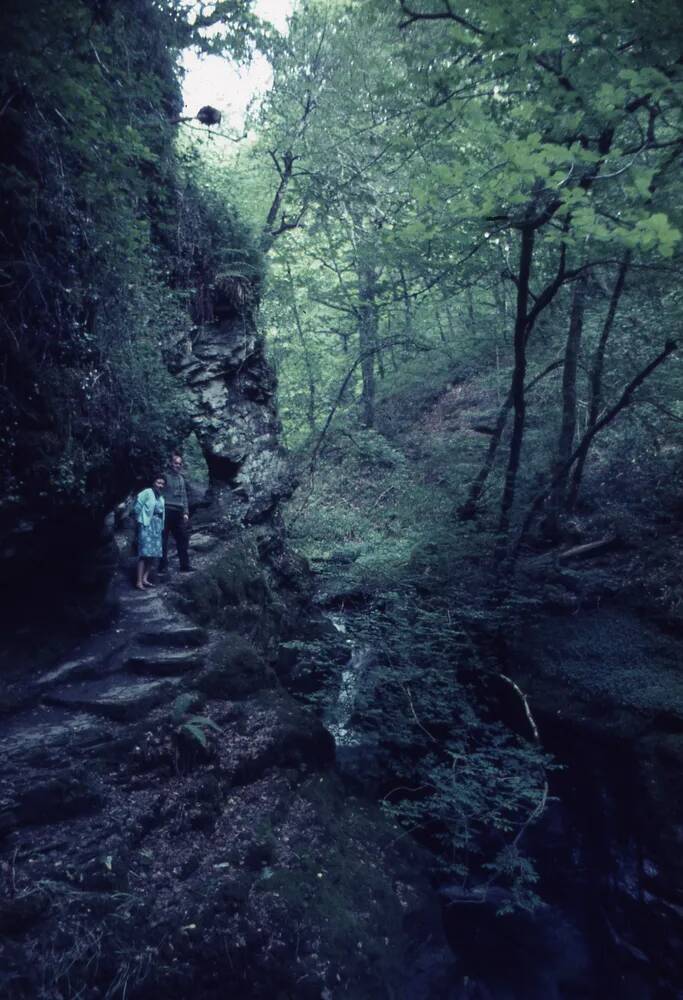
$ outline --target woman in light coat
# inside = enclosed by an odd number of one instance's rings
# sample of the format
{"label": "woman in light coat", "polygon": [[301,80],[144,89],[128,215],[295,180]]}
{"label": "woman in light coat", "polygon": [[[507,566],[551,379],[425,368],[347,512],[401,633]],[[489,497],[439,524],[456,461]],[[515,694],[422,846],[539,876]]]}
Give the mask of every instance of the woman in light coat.
{"label": "woman in light coat", "polygon": [[165,507],[162,493],[166,483],[164,475],[160,474],[154,477],[152,487],[142,490],[136,498],[133,513],[136,523],[137,563],[136,588],[142,590],[154,586],[149,579],[149,574],[156,562],[162,555],[162,540],[165,515]]}

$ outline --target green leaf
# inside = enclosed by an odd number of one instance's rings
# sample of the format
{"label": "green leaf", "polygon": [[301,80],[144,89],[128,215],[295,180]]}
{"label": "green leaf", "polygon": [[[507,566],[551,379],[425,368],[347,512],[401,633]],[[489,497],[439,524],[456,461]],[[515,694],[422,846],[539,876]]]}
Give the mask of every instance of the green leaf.
{"label": "green leaf", "polygon": [[655,173],[654,169],[642,167],[636,167],[632,173],[632,180],[635,187],[639,194],[644,198],[651,198],[650,186]]}

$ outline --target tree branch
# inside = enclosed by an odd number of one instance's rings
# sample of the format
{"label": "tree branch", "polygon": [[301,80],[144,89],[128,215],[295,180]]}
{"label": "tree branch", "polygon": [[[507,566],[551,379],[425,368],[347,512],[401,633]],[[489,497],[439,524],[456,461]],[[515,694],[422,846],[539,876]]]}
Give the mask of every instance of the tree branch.
{"label": "tree branch", "polygon": [[678,342],[669,339],[659,354],[639,373],[627,385],[619,398],[602,416],[595,424],[586,431],[581,440],[567,460],[561,465],[545,488],[536,495],[525,518],[513,551],[513,556],[516,555],[535,518],[554,488],[565,476],[576,460],[585,456],[595,436],[613,421],[618,414],[632,402],[634,393],[646,380],[678,347]]}
{"label": "tree branch", "polygon": [[413,11],[405,0],[400,0],[400,5],[401,9],[407,16],[405,20],[399,23],[399,29],[403,30],[410,25],[419,21],[450,20],[456,23],[479,36],[484,36],[486,33],[471,22],[454,12],[451,6],[450,0],[443,0],[444,9],[442,11],[430,12]]}

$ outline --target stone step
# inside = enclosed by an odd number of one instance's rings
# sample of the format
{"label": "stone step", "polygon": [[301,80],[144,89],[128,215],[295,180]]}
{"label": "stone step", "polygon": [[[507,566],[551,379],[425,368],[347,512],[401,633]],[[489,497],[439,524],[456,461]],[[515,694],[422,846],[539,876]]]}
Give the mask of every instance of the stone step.
{"label": "stone step", "polygon": [[76,710],[88,712],[119,722],[133,721],[142,718],[158,705],[174,697],[179,679],[170,679],[150,681],[125,677],[118,675],[99,681],[76,684],[61,691],[54,692],[44,698],[46,704],[58,705]]}
{"label": "stone step", "polygon": [[36,681],[36,686],[40,689],[77,680],[81,680],[94,677],[101,671],[103,660],[98,656],[88,656],[68,661],[40,676]]}
{"label": "stone step", "polygon": [[187,647],[198,647],[204,645],[208,640],[208,634],[205,629],[195,626],[165,626],[162,625],[146,629],[137,633],[135,638],[138,643],[145,646],[150,645],[155,646],[180,648]]}
{"label": "stone step", "polygon": [[111,738],[113,730],[109,723],[93,715],[41,704],[5,723],[0,739],[0,776],[17,775],[17,764],[44,767],[48,765],[66,767],[73,763],[73,758],[80,750]]}
{"label": "stone step", "polygon": [[158,676],[177,676],[202,667],[204,663],[204,658],[199,652],[151,650],[147,652],[141,652],[135,653],[128,657],[126,664],[127,668],[136,673]]}
{"label": "stone step", "polygon": [[145,621],[149,619],[168,618],[168,612],[166,606],[160,596],[156,595],[152,598],[148,599],[141,595],[141,600],[135,600],[121,599],[120,606],[122,614]]}
{"label": "stone step", "polygon": [[127,606],[143,605],[156,602],[155,600],[159,601],[160,597],[158,592],[159,588],[158,586],[141,591],[131,585],[130,587],[122,587],[118,594],[119,600]]}

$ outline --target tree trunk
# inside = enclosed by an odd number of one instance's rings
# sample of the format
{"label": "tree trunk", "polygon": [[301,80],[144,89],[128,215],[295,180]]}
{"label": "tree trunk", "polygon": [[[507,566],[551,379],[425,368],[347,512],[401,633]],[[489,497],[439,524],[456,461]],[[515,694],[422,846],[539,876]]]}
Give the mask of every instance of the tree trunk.
{"label": "tree trunk", "polygon": [[[494,427],[484,463],[477,477],[471,485],[467,500],[458,512],[461,519],[465,520],[475,516],[488,476],[492,470],[496,455],[512,404],[512,397],[509,391],[507,396],[500,410]],[[528,382],[525,388],[526,394],[540,381],[562,364],[562,360],[557,360],[552,362],[538,374]]]}
{"label": "tree trunk", "polygon": [[[620,412],[630,405],[636,391],[647,379],[678,347],[677,341],[667,341],[661,352],[625,387],[616,403],[602,414],[593,426],[589,427],[567,460],[566,466],[558,470],[557,476],[562,477],[576,460],[584,460],[592,442],[596,435],[612,422]],[[555,485],[554,480],[545,489],[536,495],[523,522],[515,548],[516,553]]]}
{"label": "tree trunk", "polygon": [[437,328],[441,342],[445,345],[448,343],[448,339],[445,333],[441,316],[440,311],[438,308],[435,313],[435,317]]}
{"label": "tree trunk", "polygon": [[310,431],[314,434],[316,427],[315,415],[316,409],[316,385],[314,373],[307,342],[304,333],[296,298],[296,291],[289,263],[286,263],[286,271],[290,288],[291,302],[297,335],[302,349],[308,384],[307,411],[307,420]]}
{"label": "tree trunk", "polygon": [[404,314],[404,331],[406,339],[412,339],[413,329],[413,319],[412,310],[407,283],[403,267],[399,265],[399,273],[401,285]]}
{"label": "tree trunk", "polygon": [[510,390],[498,414],[497,420],[491,437],[484,462],[476,478],[471,485],[467,499],[458,511],[460,519],[465,520],[475,517],[484,489],[485,485],[492,470],[508,416],[512,407],[512,394]]}
{"label": "tree trunk", "polygon": [[378,314],[376,300],[376,273],[371,265],[363,263],[359,266],[358,277],[359,301],[358,316],[359,352],[362,359],[361,366],[362,382],[361,405],[361,420],[364,427],[369,428],[374,427],[375,385],[375,362],[377,346]]}
{"label": "tree trunk", "polygon": [[[618,273],[600,338],[593,358],[590,375],[589,404],[587,431],[594,427],[597,422],[603,403],[602,383],[606,348],[613,324],[620,298],[624,287],[626,275],[630,265],[632,254],[629,250],[624,257]],[[586,449],[577,460],[572,477],[566,508],[570,511],[575,508],[578,497],[588,450]]]}
{"label": "tree trunk", "polygon": [[392,369],[394,373],[398,373],[399,367],[396,356],[393,334],[393,321],[391,313],[389,313],[387,319],[387,341],[389,354],[391,361]]}
{"label": "tree trunk", "polygon": [[[386,338],[376,337],[376,345],[377,343],[376,353],[377,369],[380,380],[384,380],[386,373],[384,358],[383,344],[386,343]],[[377,326],[379,329],[379,318],[378,316]]]}
{"label": "tree trunk", "polygon": [[[553,539],[557,537],[559,516],[562,510],[568,472],[567,461],[572,452],[577,424],[577,400],[576,383],[580,348],[582,339],[587,279],[587,272],[583,272],[577,279],[573,287],[569,327],[564,358],[562,386],[562,414],[555,461],[552,472],[552,476],[554,484],[550,499],[549,515],[546,524],[546,530]],[[559,472],[565,469],[564,476]]]}
{"label": "tree trunk", "polygon": [[[522,245],[520,253],[520,274],[515,282],[517,290],[517,309],[514,340],[515,358],[512,384],[501,409],[483,467],[472,485],[466,502],[460,510],[460,517],[465,518],[474,516],[487,479],[493,467],[496,454],[507,420],[507,416],[515,401],[522,404],[520,409],[516,409],[516,418],[501,511],[501,530],[505,533],[509,524],[509,515],[513,500],[516,474],[524,428],[524,371],[526,364],[526,346],[535,324],[542,311],[551,303],[567,277],[565,266],[566,250],[561,248],[557,274],[537,297],[531,310],[527,312],[529,296],[529,281],[533,252],[535,230],[530,226],[522,231]],[[521,361],[521,371],[517,370]]]}
{"label": "tree trunk", "polygon": [[514,365],[510,393],[514,414],[514,419],[500,513],[498,529],[501,536],[505,536],[509,529],[511,512],[515,497],[516,481],[520,462],[525,423],[525,387],[529,286],[534,245],[535,231],[530,225],[522,229],[514,338]]}

